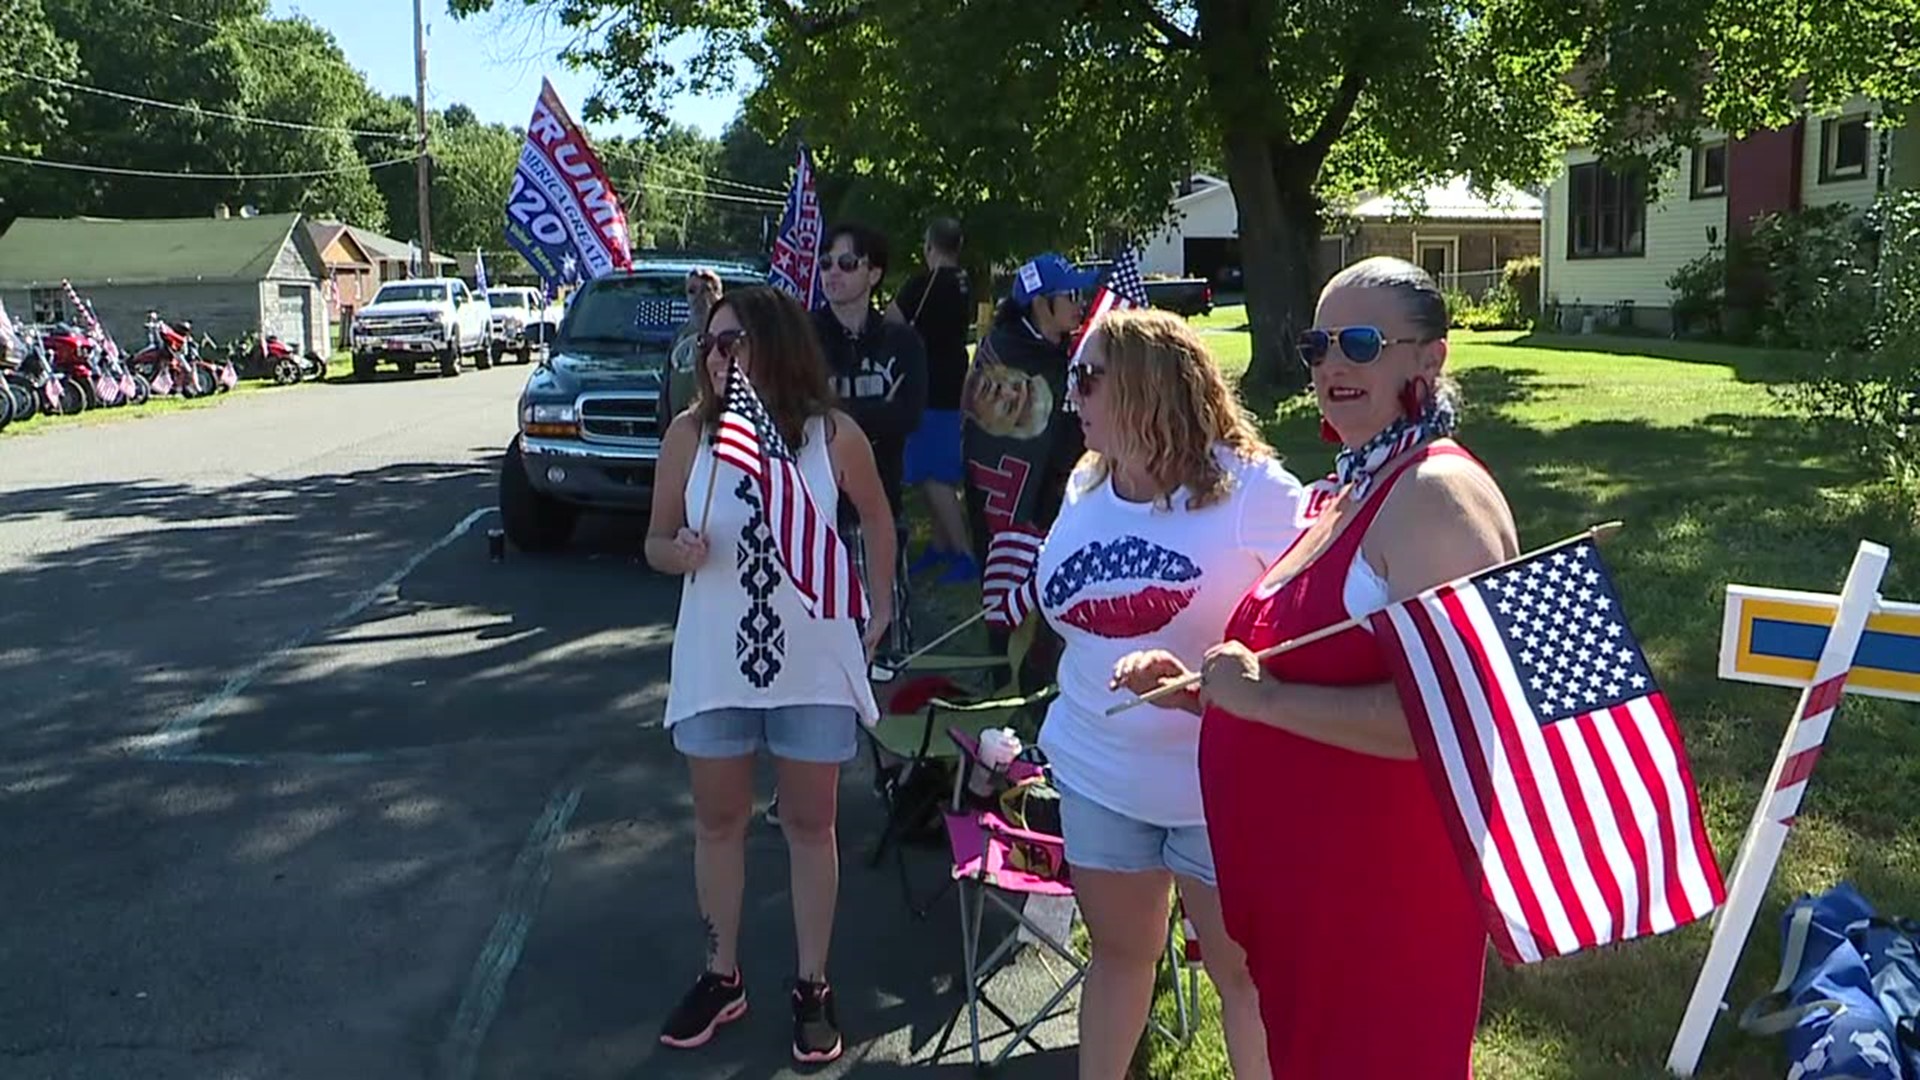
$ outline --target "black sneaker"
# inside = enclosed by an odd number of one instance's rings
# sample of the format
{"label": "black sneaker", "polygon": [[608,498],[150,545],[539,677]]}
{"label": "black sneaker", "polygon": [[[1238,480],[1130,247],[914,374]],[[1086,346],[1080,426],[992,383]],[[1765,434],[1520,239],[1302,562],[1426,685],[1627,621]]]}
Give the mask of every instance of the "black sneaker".
{"label": "black sneaker", "polygon": [[828,1063],[837,1060],[842,1054],[843,1046],[831,989],[826,982],[817,983],[798,981],[792,995],[792,1003],[794,1020],[793,1057],[798,1062],[810,1064]]}
{"label": "black sneaker", "polygon": [[660,1043],[674,1048],[694,1048],[706,1044],[720,1026],[738,1019],[745,1014],[747,1006],[746,991],[740,973],[737,969],[732,976],[727,978],[711,972],[704,973],[668,1018],[660,1036]]}

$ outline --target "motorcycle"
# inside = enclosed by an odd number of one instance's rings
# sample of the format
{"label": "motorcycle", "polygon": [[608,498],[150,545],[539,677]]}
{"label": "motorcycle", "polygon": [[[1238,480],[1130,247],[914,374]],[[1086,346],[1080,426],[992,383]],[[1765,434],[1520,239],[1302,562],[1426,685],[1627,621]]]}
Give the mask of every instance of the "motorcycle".
{"label": "motorcycle", "polygon": [[310,350],[302,356],[276,334],[268,334],[263,342],[250,333],[229,348],[229,356],[237,354],[242,369],[251,377],[270,380],[281,386],[292,385],[303,380],[320,381],[325,379],[328,369],[325,359]]}
{"label": "motorcycle", "polygon": [[50,351],[53,368],[85,393],[87,408],[113,407],[123,404],[122,386],[118,377],[107,370],[102,361],[104,350],[91,337],[69,324],[57,323],[42,335],[43,344]]}
{"label": "motorcycle", "polygon": [[166,397],[177,392],[186,398],[195,398],[218,391],[218,381],[213,366],[200,359],[197,344],[190,337],[162,321],[157,320],[148,324],[149,345],[133,356],[131,366],[134,373],[147,379],[154,394]]}
{"label": "motorcycle", "polygon": [[88,402],[86,393],[54,366],[44,342],[30,337],[25,352],[14,372],[8,375],[8,380],[25,386],[33,398],[37,410],[52,415],[74,416],[86,410]]}

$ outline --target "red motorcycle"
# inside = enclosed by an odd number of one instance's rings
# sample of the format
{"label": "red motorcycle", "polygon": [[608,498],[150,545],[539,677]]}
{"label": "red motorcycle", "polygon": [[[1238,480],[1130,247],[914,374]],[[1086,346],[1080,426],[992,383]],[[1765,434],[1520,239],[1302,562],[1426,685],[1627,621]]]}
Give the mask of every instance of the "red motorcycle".
{"label": "red motorcycle", "polygon": [[120,379],[107,368],[102,347],[90,337],[75,327],[62,323],[55,325],[43,335],[43,341],[51,356],[53,368],[73,384],[79,387],[86,398],[86,406],[91,408],[119,406],[126,401]]}
{"label": "red motorcycle", "polygon": [[270,380],[281,386],[292,385],[302,380],[323,381],[328,371],[326,360],[310,350],[304,355],[298,354],[293,347],[274,334],[268,334],[263,341],[250,334],[230,346],[229,356],[237,357],[242,370],[250,377]]}
{"label": "red motorcycle", "polygon": [[217,391],[218,382],[210,365],[197,361],[197,348],[192,338],[162,321],[156,319],[148,324],[149,344],[131,359],[133,373],[147,380],[154,394],[167,396],[177,392],[187,398],[196,398]]}

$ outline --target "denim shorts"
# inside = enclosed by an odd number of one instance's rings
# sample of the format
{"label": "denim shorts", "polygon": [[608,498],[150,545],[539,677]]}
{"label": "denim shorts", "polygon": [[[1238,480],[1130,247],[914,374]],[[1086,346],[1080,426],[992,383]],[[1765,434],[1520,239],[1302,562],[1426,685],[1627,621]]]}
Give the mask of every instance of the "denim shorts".
{"label": "denim shorts", "polygon": [[703,758],[731,758],[755,754],[763,746],[775,757],[816,764],[842,764],[856,757],[858,719],[854,707],[835,705],[792,705],[769,708],[726,708],[704,711],[676,722],[671,729],[674,748],[685,756]]}
{"label": "denim shorts", "polygon": [[1166,870],[1211,886],[1217,885],[1208,831],[1205,824],[1168,828],[1127,817],[1054,781],[1061,794],[1062,831],[1069,866],[1102,871],[1133,873]]}

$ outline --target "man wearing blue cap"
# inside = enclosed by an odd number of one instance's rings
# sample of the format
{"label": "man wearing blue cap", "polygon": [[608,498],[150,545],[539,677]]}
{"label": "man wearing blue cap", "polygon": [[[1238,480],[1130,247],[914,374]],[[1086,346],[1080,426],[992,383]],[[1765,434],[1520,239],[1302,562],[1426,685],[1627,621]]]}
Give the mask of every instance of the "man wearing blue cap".
{"label": "man wearing blue cap", "polygon": [[[1043,253],[1017,268],[1009,296],[1000,304],[990,331],[978,346],[962,395],[969,523],[977,560],[984,566],[992,536],[1016,527],[1044,533],[1059,511],[1068,477],[1084,449],[1078,418],[1066,409],[1066,370],[1070,342],[1084,319],[1084,293],[1097,283],[1098,272],[1079,270],[1057,253]],[[1004,634],[989,633],[994,649],[1004,647]]]}

